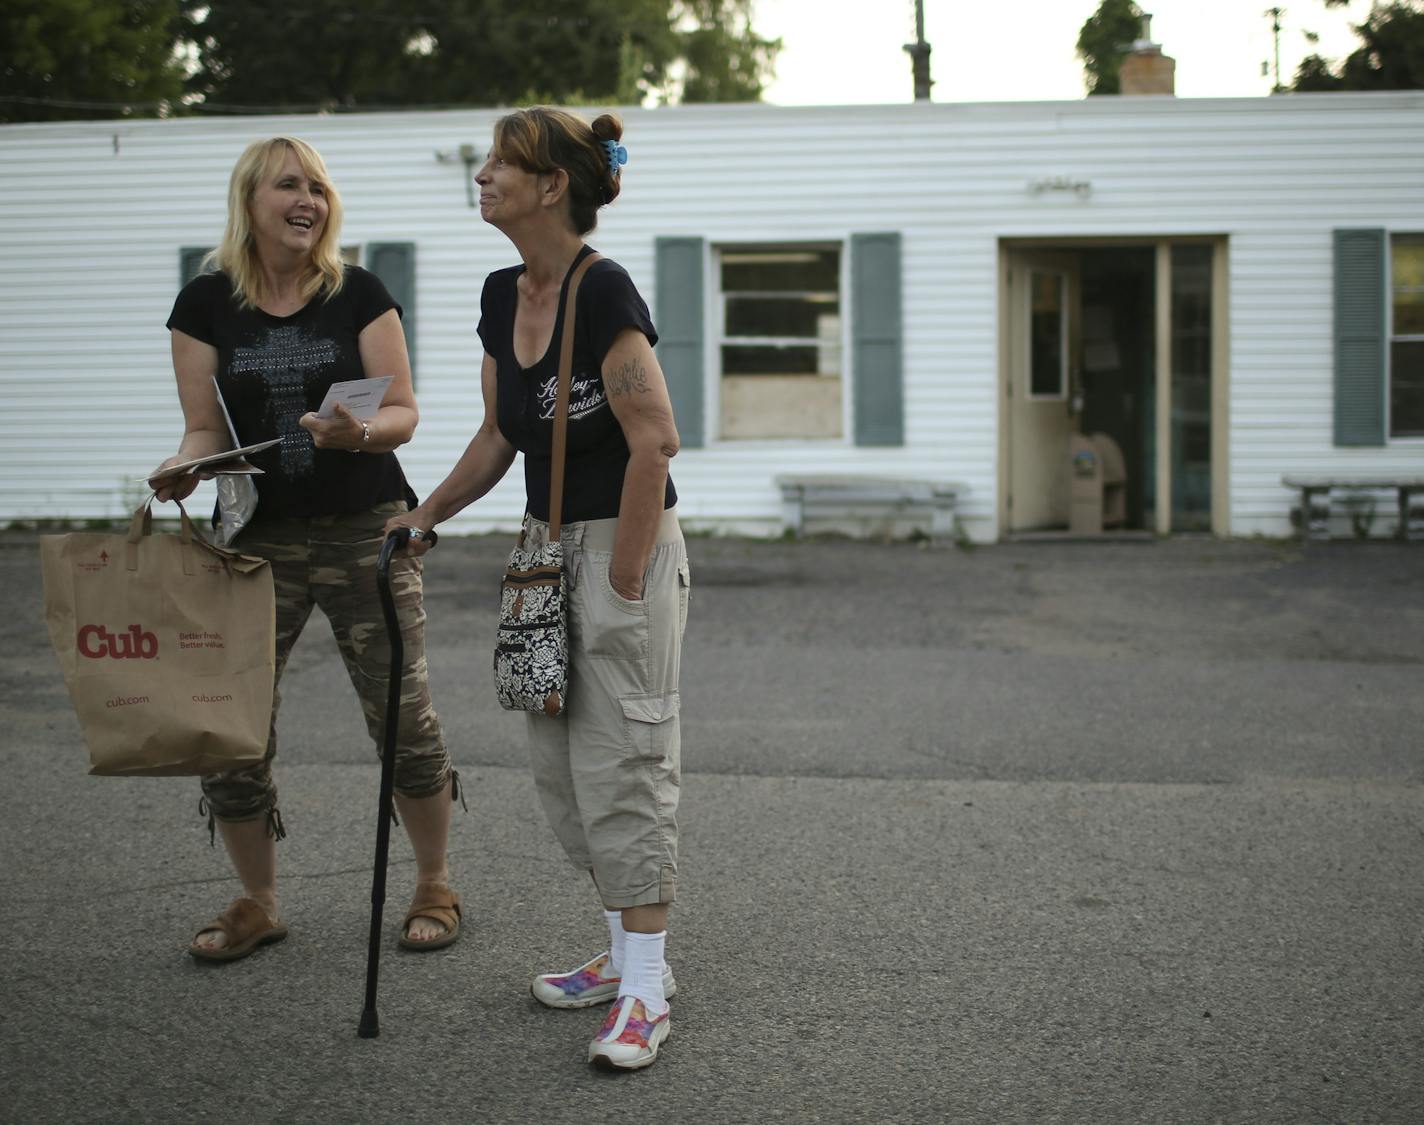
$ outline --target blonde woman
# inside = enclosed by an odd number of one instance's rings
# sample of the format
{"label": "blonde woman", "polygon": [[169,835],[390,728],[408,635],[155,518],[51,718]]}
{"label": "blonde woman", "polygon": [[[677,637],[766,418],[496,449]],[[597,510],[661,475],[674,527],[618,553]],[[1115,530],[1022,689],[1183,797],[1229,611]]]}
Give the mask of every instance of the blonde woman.
{"label": "blonde woman", "polygon": [[[526,716],[535,784],[550,824],[573,865],[592,876],[608,924],[609,947],[570,971],[543,973],[532,982],[533,997],[551,1008],[574,1009],[613,1003],[587,1050],[590,1063],[629,1070],[651,1065],[670,1030],[669,1000],[677,986],[664,958],[668,913],[676,891],[680,779],[679,670],[690,578],[669,464],[679,445],[669,393],[653,349],[657,337],[645,303],[623,267],[605,258],[591,264],[576,297],[561,539],[569,598],[570,673],[566,712],[558,718]],[[565,294],[574,268],[593,251],[584,243],[600,208],[618,196],[627,155],[618,118],[604,114],[591,123],[560,109],[536,106],[499,119],[489,157],[477,174],[482,218],[509,238],[522,262],[487,276],[481,302],[483,421],[460,460],[424,504],[390,522],[425,532],[488,492],[522,452],[526,492],[525,545],[548,540],[552,434]],[[414,539],[411,554],[428,548]]]}
{"label": "blonde woman", "polygon": [[[181,290],[167,324],[185,429],[178,452],[160,468],[232,447],[223,406],[242,445],[280,438],[279,444],[253,456],[258,506],[234,546],[271,561],[276,589],[276,678],[314,607],[321,607],[332,627],[372,739],[382,745],[390,653],[373,574],[387,520],[416,503],[393,451],[410,439],[419,420],[398,306],[375,275],[342,262],[339,245],[342,204],[319,153],[300,139],[281,136],[249,145],[231,176],[226,229],[204,272]],[[400,939],[406,948],[429,950],[452,944],[460,930],[460,898],[450,889],[446,853],[451,807],[459,789],[426,682],[420,561],[409,557],[392,564],[391,583],[402,625],[404,661],[395,769],[396,802],[417,862],[417,887]],[[188,952],[199,961],[237,960],[288,934],[278,909],[276,843],[285,834],[272,775],[278,696],[274,692],[272,733],[261,763],[202,778],[203,808],[221,836],[244,893],[195,935]],[[325,420],[314,413],[333,382],[390,375],[393,379],[376,416],[364,423],[342,408]],[[154,479],[159,500],[182,499],[197,486],[196,476]]]}

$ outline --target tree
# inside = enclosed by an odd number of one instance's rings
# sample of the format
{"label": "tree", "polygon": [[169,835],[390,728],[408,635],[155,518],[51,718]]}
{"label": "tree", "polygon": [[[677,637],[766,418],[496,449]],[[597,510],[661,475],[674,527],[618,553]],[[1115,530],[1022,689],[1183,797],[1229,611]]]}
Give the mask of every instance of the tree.
{"label": "tree", "polygon": [[666,101],[756,100],[768,79],[780,42],[759,38],[751,28],[751,0],[530,0],[520,5],[501,0],[453,0],[416,6],[402,0],[184,0],[197,67],[189,83],[191,95],[207,104],[346,109],[412,105],[495,105],[536,100],[634,103],[650,96]]}
{"label": "tree", "polygon": [[1119,71],[1132,43],[1140,36],[1144,11],[1132,0],[1102,0],[1099,9],[1082,26],[1077,44],[1077,54],[1083,61],[1088,95],[1120,93]]}
{"label": "tree", "polygon": [[1297,69],[1291,88],[1299,92],[1324,92],[1340,90],[1342,81],[1331,71],[1329,62],[1317,54],[1312,54],[1302,59]]}
{"label": "tree", "polygon": [[[1291,87],[1298,92],[1416,89],[1424,88],[1424,0],[1393,0],[1387,3],[1374,3],[1366,19],[1352,28],[1363,43],[1337,67],[1317,54],[1307,55],[1298,68]],[[1350,0],[1325,0],[1326,7],[1345,7]]]}
{"label": "tree", "polygon": [[397,104],[414,73],[422,26],[406,13],[400,0],[290,0],[182,0],[189,26],[185,37],[190,44],[195,65],[187,83],[190,102],[200,106],[206,102],[258,108],[304,107],[353,108],[360,102]]}
{"label": "tree", "polygon": [[450,18],[429,22],[424,29],[433,43],[431,52],[418,60],[415,82],[401,101],[422,104],[434,100],[442,104],[495,105],[534,101],[597,100],[639,99],[659,82],[677,50],[667,0],[530,0],[522,6],[499,0],[460,0],[445,6]]}
{"label": "tree", "polygon": [[683,0],[681,25],[691,24],[680,32],[685,69],[681,83],[681,102],[723,102],[756,101],[773,75],[775,59],[781,47],[781,41],[763,39],[752,30],[752,0]]}
{"label": "tree", "polygon": [[5,0],[0,8],[0,40],[6,44],[0,68],[0,123],[155,114],[163,111],[182,94],[182,71],[173,51],[179,23],[179,0]]}

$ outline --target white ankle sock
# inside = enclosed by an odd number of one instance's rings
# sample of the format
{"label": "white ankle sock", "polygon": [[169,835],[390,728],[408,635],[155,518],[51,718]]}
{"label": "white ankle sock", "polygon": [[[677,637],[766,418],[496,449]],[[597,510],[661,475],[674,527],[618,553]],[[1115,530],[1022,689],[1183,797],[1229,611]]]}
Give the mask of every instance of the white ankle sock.
{"label": "white ankle sock", "polygon": [[631,995],[641,1000],[651,1016],[659,1015],[668,1008],[663,987],[663,972],[666,931],[653,934],[627,932],[622,977],[618,996]]}
{"label": "white ankle sock", "polygon": [[618,910],[604,910],[610,934],[610,962],[613,975],[621,976],[624,964],[625,952],[625,932],[622,925],[622,913]]}

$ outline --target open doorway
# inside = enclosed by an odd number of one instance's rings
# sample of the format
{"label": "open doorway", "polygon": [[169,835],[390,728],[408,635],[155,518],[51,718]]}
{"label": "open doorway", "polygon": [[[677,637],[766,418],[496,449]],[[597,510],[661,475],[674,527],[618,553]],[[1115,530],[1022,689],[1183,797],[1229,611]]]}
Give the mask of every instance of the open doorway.
{"label": "open doorway", "polygon": [[1008,534],[1103,531],[1214,531],[1225,535],[1225,240],[1183,239],[1109,243],[1080,240],[1004,245],[1001,525]]}
{"label": "open doorway", "polygon": [[1155,378],[1154,299],[1154,253],[1150,247],[1088,248],[1079,253],[1083,279],[1083,344],[1080,379],[1081,407],[1078,430],[1085,434],[1106,433],[1117,445],[1124,461],[1123,502],[1125,528],[1138,530],[1151,528],[1153,495]]}

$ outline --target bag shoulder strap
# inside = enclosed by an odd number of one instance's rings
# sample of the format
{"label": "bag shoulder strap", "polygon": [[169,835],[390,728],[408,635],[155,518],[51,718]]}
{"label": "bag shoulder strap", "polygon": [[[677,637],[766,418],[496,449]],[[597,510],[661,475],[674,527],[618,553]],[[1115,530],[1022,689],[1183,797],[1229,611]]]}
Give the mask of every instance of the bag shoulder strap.
{"label": "bag shoulder strap", "polygon": [[561,530],[562,498],[566,460],[567,419],[570,395],[572,358],[576,309],[575,300],[581,280],[591,265],[603,256],[593,251],[579,263],[571,276],[565,302],[558,372],[558,383],[553,435],[549,511],[549,539],[551,543],[558,539]]}

